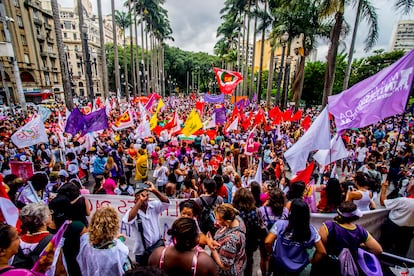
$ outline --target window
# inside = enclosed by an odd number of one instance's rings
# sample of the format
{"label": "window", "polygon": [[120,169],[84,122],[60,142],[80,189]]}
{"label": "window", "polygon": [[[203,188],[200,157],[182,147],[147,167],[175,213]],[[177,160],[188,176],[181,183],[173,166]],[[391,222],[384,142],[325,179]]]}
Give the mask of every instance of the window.
{"label": "window", "polygon": [[19,7],[19,0],[14,0],[13,3],[14,1],[14,6],[17,7]]}
{"label": "window", "polygon": [[51,53],[53,52],[53,46],[50,44],[48,44],[48,52]]}
{"label": "window", "polygon": [[76,40],[77,40],[77,34],[75,33],[73,33],[73,39]]}
{"label": "window", "polygon": [[27,43],[26,39],[24,35],[21,35],[21,41],[23,45],[27,45]]}
{"label": "window", "polygon": [[50,78],[49,73],[45,72],[45,77],[46,85],[51,85],[50,80]]}
{"label": "window", "polygon": [[67,33],[65,31],[63,34],[64,39],[65,38],[67,38]]}
{"label": "window", "polygon": [[71,22],[69,21],[64,21],[64,28],[67,29],[71,29]]}
{"label": "window", "polygon": [[58,77],[57,73],[53,73],[53,80],[56,84],[58,81]]}
{"label": "window", "polygon": [[23,28],[23,26],[22,17],[18,15],[17,18],[17,22],[19,27],[22,28]]}
{"label": "window", "polygon": [[26,53],[24,53],[24,57],[25,63],[30,64],[30,62],[29,55]]}

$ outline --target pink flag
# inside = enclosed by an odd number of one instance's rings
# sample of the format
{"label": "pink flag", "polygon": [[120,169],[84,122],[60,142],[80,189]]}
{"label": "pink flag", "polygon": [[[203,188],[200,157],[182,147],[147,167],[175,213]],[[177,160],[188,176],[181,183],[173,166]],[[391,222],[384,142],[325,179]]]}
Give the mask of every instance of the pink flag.
{"label": "pink flag", "polygon": [[328,98],[329,106],[329,112],[335,117],[335,121],[338,133],[346,129],[353,128],[360,128],[370,125],[388,117],[405,112],[404,111],[407,103],[407,99],[412,89],[413,78],[414,74],[413,70],[414,64],[414,49],[393,64],[387,67],[376,74],[354,85],[341,93]]}
{"label": "pink flag", "polygon": [[254,134],[256,127],[255,127],[249,132],[245,146],[245,154],[250,156],[255,152],[254,138]]}

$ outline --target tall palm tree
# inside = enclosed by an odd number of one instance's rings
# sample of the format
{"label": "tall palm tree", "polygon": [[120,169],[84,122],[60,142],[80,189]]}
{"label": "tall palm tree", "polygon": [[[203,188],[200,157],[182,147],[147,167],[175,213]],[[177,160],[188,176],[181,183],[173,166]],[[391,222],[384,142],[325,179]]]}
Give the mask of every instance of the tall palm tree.
{"label": "tall palm tree", "polygon": [[60,18],[58,5],[57,0],[51,0],[51,6],[53,15],[54,27],[56,37],[57,47],[59,57],[61,72],[63,86],[64,92],[65,104],[68,110],[72,111],[73,107],[73,99],[71,83],[68,66],[65,55],[64,45],[62,36]]}
{"label": "tall palm tree", "polygon": [[352,63],[353,55],[358,28],[360,20],[361,12],[364,18],[372,22],[368,22],[369,28],[369,32],[366,40],[366,44],[365,51],[367,51],[372,48],[376,41],[378,37],[378,31],[377,16],[375,8],[371,4],[368,0],[358,0],[357,6],[356,16],[354,24],[353,32],[349,50],[348,57],[347,65],[344,78],[343,86],[343,90],[346,90],[348,87],[350,74]]}
{"label": "tall palm tree", "polygon": [[129,101],[130,96],[129,92],[128,79],[128,71],[126,53],[126,29],[131,26],[130,14],[124,11],[115,10],[115,21],[117,25],[119,28],[119,30],[123,37],[123,53],[124,69],[125,93],[127,101]]}
{"label": "tall palm tree", "polygon": [[114,0],[111,0],[111,4],[112,24],[113,37],[114,53],[114,60],[115,80],[115,85],[116,95],[119,100],[120,98],[120,78],[119,65],[118,48],[117,35],[118,37],[117,31],[115,15],[115,5]]}
{"label": "tall palm tree", "polygon": [[98,16],[99,25],[100,43],[100,53],[101,69],[103,81],[103,85],[102,86],[103,88],[104,98],[107,99],[109,98],[109,91],[108,76],[106,60],[105,38],[104,32],[103,21],[102,11],[101,0],[97,0]]}

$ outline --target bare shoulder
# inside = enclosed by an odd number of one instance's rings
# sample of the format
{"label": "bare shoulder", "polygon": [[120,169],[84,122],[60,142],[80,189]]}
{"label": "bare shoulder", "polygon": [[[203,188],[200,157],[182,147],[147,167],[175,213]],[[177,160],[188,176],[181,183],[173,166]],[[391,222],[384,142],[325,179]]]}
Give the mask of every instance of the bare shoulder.
{"label": "bare shoulder", "polygon": [[197,270],[197,275],[201,275],[205,276],[210,275],[217,275],[217,268],[215,263],[213,259],[208,254],[204,252],[200,252],[198,257]]}

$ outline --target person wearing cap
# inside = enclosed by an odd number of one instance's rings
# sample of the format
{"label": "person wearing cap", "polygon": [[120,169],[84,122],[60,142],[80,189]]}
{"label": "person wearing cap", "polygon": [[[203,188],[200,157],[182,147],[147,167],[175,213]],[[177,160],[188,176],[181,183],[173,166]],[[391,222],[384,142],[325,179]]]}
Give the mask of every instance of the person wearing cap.
{"label": "person wearing cap", "polygon": [[386,250],[387,251],[402,256],[406,256],[410,246],[414,231],[414,180],[412,177],[406,187],[407,197],[399,197],[391,199],[387,199],[387,191],[389,184],[389,180],[385,180],[382,184],[382,187],[380,195],[380,204],[390,210],[389,214],[382,227],[380,241]]}
{"label": "person wearing cap", "polygon": [[[364,249],[376,255],[381,254],[383,250],[381,246],[369,232],[361,226],[354,223],[362,216],[362,212],[358,209],[356,204],[351,201],[347,201],[340,204],[337,210],[337,215],[333,221],[327,221],[322,224],[318,231],[328,256],[339,256],[339,255],[343,248],[348,248],[351,252],[355,252],[363,245]],[[325,275],[327,270],[329,267],[329,257],[325,257],[320,263],[316,263],[312,265],[312,270],[311,275]],[[340,275],[339,271],[328,270],[330,275]]]}
{"label": "person wearing cap", "polygon": [[[168,198],[163,193],[159,192],[153,183],[147,180],[146,182],[138,185],[135,192],[135,198],[134,205],[131,209],[127,211],[122,220],[125,223],[131,225],[131,231],[135,231],[135,237],[133,253],[135,254],[136,262],[140,265],[146,265],[150,254],[153,251],[164,244],[160,231],[159,216],[162,212],[168,209],[170,203]],[[159,200],[149,200],[149,192],[153,193]]]}

